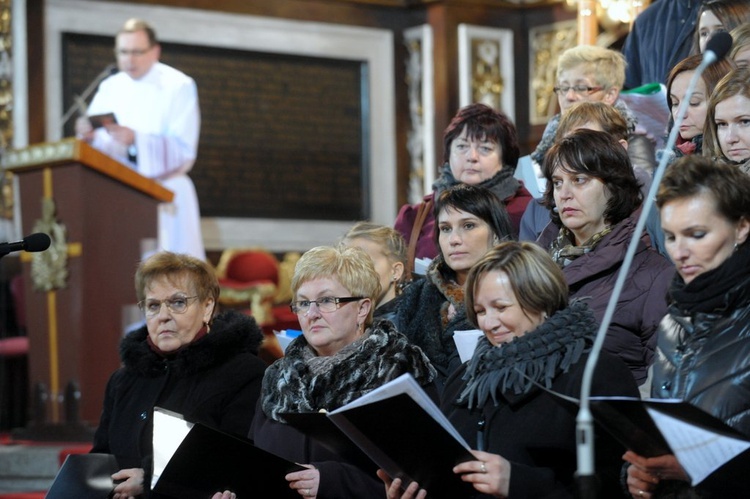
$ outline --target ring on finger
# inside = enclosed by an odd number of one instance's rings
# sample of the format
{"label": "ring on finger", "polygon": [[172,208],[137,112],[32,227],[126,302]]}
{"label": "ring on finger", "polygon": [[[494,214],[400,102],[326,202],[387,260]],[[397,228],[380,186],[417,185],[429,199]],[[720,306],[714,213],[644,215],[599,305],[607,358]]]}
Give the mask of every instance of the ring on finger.
{"label": "ring on finger", "polygon": [[486,474],[487,472],[487,470],[485,462],[481,461],[481,464],[480,469],[481,473]]}
{"label": "ring on finger", "polygon": [[644,492],[643,490],[639,490],[638,493],[639,497],[643,497],[644,496]]}

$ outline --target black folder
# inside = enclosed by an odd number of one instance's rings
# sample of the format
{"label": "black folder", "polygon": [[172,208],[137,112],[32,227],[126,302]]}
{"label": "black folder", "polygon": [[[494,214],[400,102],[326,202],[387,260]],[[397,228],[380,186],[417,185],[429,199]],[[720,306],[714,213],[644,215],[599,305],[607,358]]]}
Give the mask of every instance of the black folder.
{"label": "black folder", "polygon": [[58,472],[53,483],[46,494],[45,499],[107,499],[115,486],[110,476],[119,470],[115,456],[108,454],[89,453],[91,454],[69,454]]}
{"label": "black folder", "polygon": [[261,497],[299,499],[299,494],[290,488],[284,477],[288,473],[305,469],[305,468],[254,446],[250,440],[231,435],[196,422],[169,461],[154,487],[153,491],[163,496],[178,499],[208,499],[216,492],[229,490],[237,494],[239,498]]}
{"label": "black folder", "polygon": [[319,443],[330,451],[334,453],[345,461],[358,467],[374,475],[378,467],[362,450],[333,423],[325,412],[306,412],[304,413],[280,413],[279,416],[285,420],[288,424]]}

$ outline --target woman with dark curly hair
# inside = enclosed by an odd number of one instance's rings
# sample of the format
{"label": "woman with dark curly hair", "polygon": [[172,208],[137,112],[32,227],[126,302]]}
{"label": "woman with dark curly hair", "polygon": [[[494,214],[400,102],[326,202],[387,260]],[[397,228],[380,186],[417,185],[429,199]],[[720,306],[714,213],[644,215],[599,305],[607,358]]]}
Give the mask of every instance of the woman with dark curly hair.
{"label": "woman with dark curly hair", "polygon": [[[544,173],[548,183],[544,199],[551,212],[552,221],[541,234],[537,242],[546,248],[565,274],[572,297],[585,299],[593,310],[597,320],[601,321],[635,228],[640,210],[642,196],[626,151],[615,139],[606,133],[584,129],[577,131],[554,144],[545,158]],[[647,380],[647,371],[653,359],[658,323],[665,314],[667,286],[674,270],[668,261],[651,247],[649,236],[644,234],[640,242],[617,308],[606,337],[604,349],[622,358],[631,370],[637,383],[642,386]]]}

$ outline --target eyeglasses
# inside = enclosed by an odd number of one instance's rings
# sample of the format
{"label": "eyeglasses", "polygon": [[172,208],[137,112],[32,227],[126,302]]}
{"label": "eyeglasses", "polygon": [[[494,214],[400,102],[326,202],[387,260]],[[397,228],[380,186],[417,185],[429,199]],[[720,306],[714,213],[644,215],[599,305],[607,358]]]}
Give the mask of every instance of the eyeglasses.
{"label": "eyeglasses", "polygon": [[138,305],[141,310],[147,318],[151,318],[159,314],[161,311],[162,304],[165,304],[171,313],[182,314],[186,312],[189,306],[191,301],[200,298],[197,296],[176,296],[163,300],[158,300],[150,299],[139,302]]}
{"label": "eyeglasses", "polygon": [[362,299],[365,297],[323,297],[317,300],[301,300],[290,303],[290,307],[291,311],[298,314],[307,314],[312,304],[315,304],[320,312],[332,312],[338,309],[340,304],[357,301]]}
{"label": "eyeglasses", "polygon": [[591,87],[584,85],[576,85],[574,86],[557,86],[553,88],[554,92],[559,95],[566,95],[571,89],[575,94],[582,95],[589,95],[595,92],[603,90],[603,87]]}
{"label": "eyeglasses", "polygon": [[150,51],[154,46],[149,46],[148,48],[142,49],[130,49],[132,50],[124,49],[115,49],[115,55],[125,57],[130,56],[139,57],[144,55]]}

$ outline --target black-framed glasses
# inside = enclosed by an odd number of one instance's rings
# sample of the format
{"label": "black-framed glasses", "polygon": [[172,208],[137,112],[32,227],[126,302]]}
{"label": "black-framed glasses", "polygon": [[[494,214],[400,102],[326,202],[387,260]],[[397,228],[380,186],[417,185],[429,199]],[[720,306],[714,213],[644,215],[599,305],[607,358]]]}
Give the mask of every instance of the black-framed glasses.
{"label": "black-framed glasses", "polygon": [[341,303],[345,303],[357,301],[362,299],[365,297],[323,297],[316,300],[300,300],[292,302],[290,306],[291,311],[298,314],[305,314],[309,311],[312,304],[315,304],[320,312],[332,312],[338,309]]}
{"label": "black-framed glasses", "polygon": [[138,305],[141,310],[148,319],[159,314],[163,303],[173,313],[178,314],[182,314],[186,312],[190,304],[190,302],[199,298],[198,296],[175,296],[163,300],[147,299],[139,302]]}
{"label": "black-framed glasses", "polygon": [[599,91],[603,90],[603,87],[592,87],[584,85],[576,85],[572,86],[557,86],[553,88],[554,92],[559,95],[565,95],[572,89],[574,93],[581,95],[588,95],[593,93]]}

